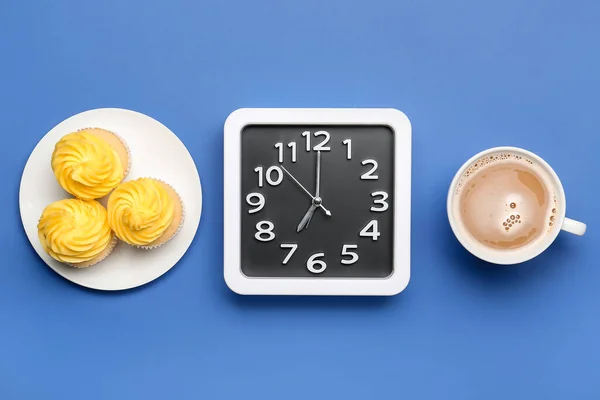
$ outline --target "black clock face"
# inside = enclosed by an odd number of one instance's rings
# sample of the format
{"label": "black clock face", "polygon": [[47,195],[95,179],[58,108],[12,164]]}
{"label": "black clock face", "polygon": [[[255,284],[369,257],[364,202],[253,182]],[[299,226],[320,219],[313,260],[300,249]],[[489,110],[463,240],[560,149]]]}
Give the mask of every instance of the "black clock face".
{"label": "black clock face", "polygon": [[249,125],[241,132],[241,208],[241,256],[242,272],[248,277],[337,277],[384,278],[393,273],[394,153],[394,134],[388,126],[331,126]]}

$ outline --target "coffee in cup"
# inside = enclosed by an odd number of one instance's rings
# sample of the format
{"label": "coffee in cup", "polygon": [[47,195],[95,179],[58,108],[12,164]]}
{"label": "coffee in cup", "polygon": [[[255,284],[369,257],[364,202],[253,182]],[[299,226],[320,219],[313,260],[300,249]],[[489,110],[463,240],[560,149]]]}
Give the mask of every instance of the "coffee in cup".
{"label": "coffee in cup", "polygon": [[476,256],[488,261],[501,264],[511,264],[528,260],[545,250],[554,240],[561,229],[582,235],[585,231],[585,224],[565,218],[565,198],[562,184],[550,166],[539,157],[522,149],[505,147],[487,150],[477,155],[463,165],[453,180],[448,196],[448,215],[453,231],[461,243]]}

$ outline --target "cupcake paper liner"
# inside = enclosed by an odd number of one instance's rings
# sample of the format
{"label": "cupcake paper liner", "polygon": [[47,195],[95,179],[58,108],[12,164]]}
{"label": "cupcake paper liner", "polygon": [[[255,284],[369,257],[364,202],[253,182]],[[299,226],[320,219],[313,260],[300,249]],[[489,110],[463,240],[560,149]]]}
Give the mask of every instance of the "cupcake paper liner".
{"label": "cupcake paper liner", "polygon": [[118,242],[117,236],[112,231],[112,237],[106,249],[101,253],[102,255],[96,258],[89,261],[76,264],[66,263],[65,264],[70,266],[74,268],[82,269],[90,267],[95,265],[99,263],[108,257],[114,250]]}
{"label": "cupcake paper liner", "polygon": [[181,205],[181,217],[180,222],[176,230],[168,239],[161,243],[157,245],[140,245],[134,246],[144,250],[150,250],[158,248],[172,240],[179,232],[183,225],[185,218],[185,205],[181,198],[180,194],[169,184],[164,181],[160,179],[149,177],[145,177],[143,178],[152,179],[158,181],[167,186],[170,187],[177,196],[179,201]]}

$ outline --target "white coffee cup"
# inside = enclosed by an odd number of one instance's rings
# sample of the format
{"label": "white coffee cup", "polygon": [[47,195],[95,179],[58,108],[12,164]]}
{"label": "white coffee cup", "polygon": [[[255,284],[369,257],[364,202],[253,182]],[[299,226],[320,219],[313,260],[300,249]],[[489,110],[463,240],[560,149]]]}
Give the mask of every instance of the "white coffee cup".
{"label": "white coffee cup", "polygon": [[[447,199],[447,212],[451,228],[459,242],[470,252],[477,257],[490,263],[506,265],[515,264],[527,261],[539,255],[551,245],[562,230],[581,236],[586,232],[586,224],[566,218],[566,202],[564,190],[560,180],[552,168],[540,157],[526,150],[514,147],[496,147],[481,152],[465,162],[456,174],[450,186]],[[553,193],[554,201],[556,205],[548,231],[544,233],[531,242],[521,247],[510,249],[495,249],[480,242],[469,233],[462,220],[460,212],[460,193],[462,185],[468,178],[467,173],[478,167],[482,161],[487,164],[496,157],[516,155],[522,160],[526,160],[536,169],[548,191]]]}

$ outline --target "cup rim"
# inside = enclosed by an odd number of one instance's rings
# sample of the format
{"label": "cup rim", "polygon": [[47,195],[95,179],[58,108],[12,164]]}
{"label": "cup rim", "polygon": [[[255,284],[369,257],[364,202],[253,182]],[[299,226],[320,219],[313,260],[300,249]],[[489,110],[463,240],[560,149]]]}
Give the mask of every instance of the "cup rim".
{"label": "cup rim", "polygon": [[[462,164],[454,176],[449,188],[447,198],[447,216],[454,235],[464,248],[472,254],[482,260],[491,263],[501,265],[511,265],[526,262],[536,257],[546,250],[555,240],[561,230],[566,214],[566,200],[563,186],[557,174],[547,162],[537,154],[522,148],[510,146],[499,146],[484,150],[476,154]],[[555,221],[556,227],[541,240],[532,243],[521,248],[510,250],[498,250],[489,248],[480,244],[466,232],[460,230],[453,211],[455,198],[454,193],[460,179],[468,167],[478,160],[489,154],[497,153],[504,152],[518,153],[533,160],[544,168],[554,182],[555,194],[560,205]]]}

